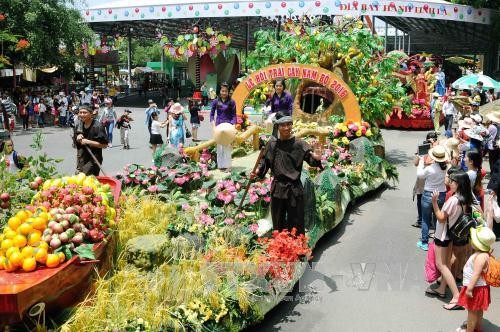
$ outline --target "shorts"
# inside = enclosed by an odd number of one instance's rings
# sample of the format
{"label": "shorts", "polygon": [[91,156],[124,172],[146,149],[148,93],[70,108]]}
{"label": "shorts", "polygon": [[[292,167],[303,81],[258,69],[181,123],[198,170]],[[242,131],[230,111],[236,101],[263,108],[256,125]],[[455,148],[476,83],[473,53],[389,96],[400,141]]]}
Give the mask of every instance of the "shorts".
{"label": "shorts", "polygon": [[450,239],[442,241],[438,239],[435,238],[434,241],[435,246],[444,247],[448,247],[448,246],[451,242],[451,240]]}
{"label": "shorts", "polygon": [[162,144],[165,142],[163,142],[161,134],[151,134],[149,143],[152,144],[159,145],[157,144]]}
{"label": "shorts", "polygon": [[469,244],[469,237],[468,237],[464,240],[453,240],[453,246],[459,247],[464,246]]}

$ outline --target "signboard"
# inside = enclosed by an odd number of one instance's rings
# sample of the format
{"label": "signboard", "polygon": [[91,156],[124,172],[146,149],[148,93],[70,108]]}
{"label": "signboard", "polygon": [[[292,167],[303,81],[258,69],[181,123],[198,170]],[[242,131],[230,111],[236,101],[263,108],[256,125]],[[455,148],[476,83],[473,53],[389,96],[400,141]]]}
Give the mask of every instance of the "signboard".
{"label": "signboard", "polygon": [[97,67],[109,65],[118,65],[119,63],[119,55],[118,50],[113,50],[115,51],[110,51],[107,53],[103,53],[95,54],[94,57],[94,66]]}
{"label": "signboard", "polygon": [[254,72],[245,78],[236,88],[233,93],[232,98],[236,101],[237,114],[241,115],[244,102],[247,98],[252,90],[253,90],[263,83],[271,82],[279,78],[285,78],[307,80],[314,82],[330,90],[341,103],[344,109],[345,117],[346,121],[361,122],[361,112],[356,97],[346,83],[338,76],[332,72],[320,67],[302,64],[286,63],[284,64],[272,65],[261,69]]}
{"label": "signboard", "polygon": [[87,22],[102,22],[169,19],[212,17],[226,17],[269,16],[312,15],[395,16],[418,18],[450,20],[483,24],[491,24],[491,10],[482,8],[478,9],[472,7],[443,2],[411,1],[367,0],[306,0],[240,1],[220,0],[216,2],[211,2],[198,0],[184,1],[179,0],[177,4],[173,1],[165,1],[165,5],[141,5],[121,7],[115,6],[90,8],[82,11],[82,15]]}

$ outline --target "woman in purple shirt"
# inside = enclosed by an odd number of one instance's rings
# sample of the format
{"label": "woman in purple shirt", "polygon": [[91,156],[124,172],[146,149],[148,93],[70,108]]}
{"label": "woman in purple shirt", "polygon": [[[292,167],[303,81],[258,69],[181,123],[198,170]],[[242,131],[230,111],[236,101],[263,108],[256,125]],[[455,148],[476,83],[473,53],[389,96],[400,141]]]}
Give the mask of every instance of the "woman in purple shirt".
{"label": "woman in purple shirt", "polygon": [[[221,85],[219,97],[213,100],[211,105],[210,120],[214,128],[221,123],[229,123],[235,126],[236,122],[236,103],[229,96],[229,87],[227,83],[222,83]],[[222,170],[227,171],[231,171],[231,165],[232,145],[225,145],[217,144],[217,167]]]}
{"label": "woman in purple shirt", "polygon": [[271,106],[271,110],[270,113],[275,113],[280,111],[286,115],[292,116],[293,98],[289,92],[285,91],[286,87],[285,81],[282,79],[277,79],[274,84],[275,93],[272,95],[271,99],[268,100],[266,104]]}

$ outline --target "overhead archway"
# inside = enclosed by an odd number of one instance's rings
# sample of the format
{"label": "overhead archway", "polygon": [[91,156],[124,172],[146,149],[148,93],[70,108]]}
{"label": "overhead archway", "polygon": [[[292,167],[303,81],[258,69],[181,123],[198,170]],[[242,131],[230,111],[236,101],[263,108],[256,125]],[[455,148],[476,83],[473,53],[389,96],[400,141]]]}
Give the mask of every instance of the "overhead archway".
{"label": "overhead archway", "polygon": [[[279,78],[284,78],[308,80],[324,87],[333,93],[335,97],[339,100],[343,107],[345,115],[345,121],[360,122],[362,118],[358,102],[355,95],[349,87],[339,76],[332,72],[320,67],[302,64],[289,63],[281,64],[268,66],[254,72],[245,78],[236,88],[233,93],[232,97],[236,104],[237,114],[241,116],[245,101],[251,92],[263,83],[270,82]],[[297,110],[293,109],[293,116],[297,118]]]}

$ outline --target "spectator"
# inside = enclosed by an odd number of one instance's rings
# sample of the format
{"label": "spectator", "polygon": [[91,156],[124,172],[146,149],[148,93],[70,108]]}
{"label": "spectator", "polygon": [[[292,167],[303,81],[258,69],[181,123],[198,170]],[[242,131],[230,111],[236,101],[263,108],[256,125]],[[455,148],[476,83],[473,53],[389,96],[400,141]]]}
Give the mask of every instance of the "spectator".
{"label": "spectator", "polygon": [[498,113],[488,113],[485,117],[484,122],[487,127],[488,133],[488,137],[486,145],[486,151],[489,157],[489,162],[490,170],[492,170],[495,164],[499,157],[499,150],[498,141],[500,137],[499,126],[500,120],[500,116],[498,116]]}
{"label": "spectator", "polygon": [[200,112],[199,102],[200,101],[191,99],[189,102],[190,121],[192,129],[192,141],[197,143],[198,139],[197,133],[200,126],[200,116],[199,112]]}
{"label": "spectator", "polygon": [[113,107],[113,103],[111,98],[107,98],[104,100],[105,106],[99,120],[104,128],[105,128],[108,136],[108,146],[112,148],[113,134],[113,129],[115,124],[117,120],[117,115]]}
{"label": "spectator", "polygon": [[59,106],[58,110],[59,114],[59,126],[61,127],[65,127],[66,125],[68,106],[68,101],[63,91],[59,92]]}
{"label": "spectator", "polygon": [[146,117],[145,124],[147,125],[148,131],[151,135],[152,117],[152,116],[155,112],[158,116],[160,112],[161,111],[159,111],[156,103],[151,99],[149,99],[148,102],[149,107],[145,110]]}
{"label": "spectator", "polygon": [[129,132],[131,128],[130,122],[134,120],[130,117],[130,115],[131,111],[129,109],[125,109],[123,114],[120,118],[117,123],[117,128],[120,129],[120,133],[121,143],[122,144],[124,149],[130,149],[129,140]]}
{"label": "spectator", "polygon": [[182,113],[184,113],[184,109],[182,105],[177,103],[172,106],[170,113],[170,121],[169,119],[170,127],[170,131],[169,138],[170,144],[177,148],[181,147],[181,144],[184,144],[185,134],[185,129],[184,131],[186,116]]}
{"label": "spectator", "polygon": [[20,170],[28,165],[25,158],[19,155],[15,149],[14,150],[14,145],[13,140],[9,138],[0,143],[0,162],[5,162],[7,170],[12,173]]}

